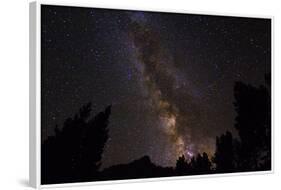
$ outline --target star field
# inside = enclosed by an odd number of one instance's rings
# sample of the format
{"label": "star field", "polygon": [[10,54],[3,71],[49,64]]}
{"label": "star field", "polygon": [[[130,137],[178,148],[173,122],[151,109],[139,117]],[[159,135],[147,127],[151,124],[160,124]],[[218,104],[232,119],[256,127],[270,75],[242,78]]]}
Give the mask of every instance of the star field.
{"label": "star field", "polygon": [[41,52],[42,68],[42,136],[43,140],[54,134],[55,125],[61,126],[66,118],[72,116],[83,104],[92,101],[94,114],[101,112],[107,105],[112,105],[112,113],[109,125],[109,137],[103,157],[103,167],[121,163],[127,163],[144,155],[149,155],[156,164],[167,166],[174,165],[179,154],[184,154],[188,157],[204,151],[212,156],[215,146],[215,138],[227,130],[236,133],[234,126],[235,111],[233,105],[233,88],[235,80],[256,86],[265,84],[264,75],[270,72],[271,54],[271,27],[269,19],[245,18],[201,15],[148,12],[71,7],[49,6],[42,6]]}

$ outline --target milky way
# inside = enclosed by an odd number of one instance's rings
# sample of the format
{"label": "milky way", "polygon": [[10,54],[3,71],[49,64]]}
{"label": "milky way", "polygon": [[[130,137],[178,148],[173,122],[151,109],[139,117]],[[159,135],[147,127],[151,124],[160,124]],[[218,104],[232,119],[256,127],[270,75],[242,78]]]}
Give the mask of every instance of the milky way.
{"label": "milky way", "polygon": [[[139,71],[141,74],[141,79],[148,92],[148,100],[152,109],[156,111],[160,121],[160,126],[167,136],[167,137],[172,145],[172,149],[168,151],[172,153],[174,159],[181,155],[185,154],[186,145],[181,134],[179,133],[177,120],[180,113],[178,108],[176,104],[171,101],[173,95],[172,94],[175,90],[175,73],[173,73],[174,69],[173,65],[165,55],[162,44],[160,43],[160,39],[157,38],[157,34],[151,29],[147,27],[145,22],[143,20],[146,16],[138,14],[136,16],[132,15],[132,22],[130,28],[130,37],[137,49],[136,53],[138,61],[142,67]],[[141,20],[137,20],[137,17],[141,17]]]}
{"label": "milky way", "polygon": [[271,33],[270,20],[264,19],[212,16],[188,14],[177,14],[154,12],[149,12],[54,6],[42,6],[42,45],[41,49],[42,69],[42,141],[54,134],[55,125],[62,126],[65,119],[74,115],[80,107],[90,101],[93,105],[93,116],[109,105],[113,105],[109,125],[109,138],[106,144],[102,160],[102,168],[121,163],[127,163],[148,154],[154,163],[164,166],[174,166],[177,158],[183,153],[188,159],[198,153],[207,152],[210,157],[214,153],[216,137],[227,131],[231,131],[235,135],[234,123],[236,114],[233,105],[233,85],[237,81],[256,86],[265,84],[264,75],[270,72]]}

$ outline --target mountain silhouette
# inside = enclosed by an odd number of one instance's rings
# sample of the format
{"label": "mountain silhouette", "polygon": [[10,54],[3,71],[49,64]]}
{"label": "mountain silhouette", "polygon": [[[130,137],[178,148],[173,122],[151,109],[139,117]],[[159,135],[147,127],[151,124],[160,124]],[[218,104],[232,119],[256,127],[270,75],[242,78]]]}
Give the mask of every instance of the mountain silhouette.
{"label": "mountain silhouette", "polygon": [[91,103],[82,106],[74,116],[66,119],[61,130],[57,125],[55,129],[55,135],[50,137],[42,143],[41,158],[41,168],[42,184],[66,183],[108,180],[116,180],[146,178],[206,174],[253,171],[271,170],[271,111],[270,81],[267,81],[267,86],[254,87],[240,82],[235,83],[234,88],[234,108],[237,114],[234,126],[238,133],[238,138],[235,137],[228,131],[220,136],[216,137],[216,148],[215,153],[211,159],[206,152],[199,153],[195,156],[187,160],[183,154],[178,158],[174,167],[165,167],[154,164],[148,155],[124,164],[117,164],[101,170],[102,158],[104,148],[108,138],[109,124],[109,118],[111,114],[111,106],[106,107],[105,110],[99,113],[95,116],[91,117]]}
{"label": "mountain silhouette", "polygon": [[139,159],[133,161],[127,164],[123,164],[115,165],[105,169],[101,172],[102,180],[107,180],[128,179],[147,178],[156,177],[160,177],[171,176],[175,173],[172,167],[164,167],[158,166],[151,162],[150,157],[148,156],[144,156]]}

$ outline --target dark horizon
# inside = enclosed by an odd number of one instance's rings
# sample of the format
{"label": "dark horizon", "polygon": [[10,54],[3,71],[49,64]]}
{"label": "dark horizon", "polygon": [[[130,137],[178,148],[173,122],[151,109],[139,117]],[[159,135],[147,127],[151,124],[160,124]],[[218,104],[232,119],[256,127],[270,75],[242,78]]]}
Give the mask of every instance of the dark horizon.
{"label": "dark horizon", "polygon": [[[245,109],[237,94],[252,93],[253,100],[258,102],[259,98],[266,97],[264,88],[268,90],[271,99],[271,19],[175,13],[169,13],[92,8],[43,5],[41,9],[41,56],[42,90],[42,144],[55,135],[56,128],[62,130],[66,119],[73,117],[86,102],[91,102],[91,117],[103,111],[107,106],[111,105],[111,112],[108,125],[108,136],[101,158],[101,169],[121,164],[126,164],[148,155],[152,163],[164,167],[175,167],[179,158],[183,155],[189,161],[194,157],[205,152],[211,160],[217,150],[217,138],[224,134],[231,133],[231,138],[243,141],[243,133],[239,127],[239,117],[243,114],[235,104],[242,105],[241,109]],[[250,114],[248,123],[253,122]],[[260,114],[267,114],[266,110]]]}

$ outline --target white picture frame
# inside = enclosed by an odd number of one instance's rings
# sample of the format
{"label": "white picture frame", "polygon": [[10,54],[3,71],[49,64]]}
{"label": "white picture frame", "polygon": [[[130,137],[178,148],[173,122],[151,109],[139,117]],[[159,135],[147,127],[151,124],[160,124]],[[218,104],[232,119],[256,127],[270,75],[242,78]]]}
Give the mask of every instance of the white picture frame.
{"label": "white picture frame", "polygon": [[[30,127],[29,132],[29,173],[30,185],[35,188],[56,187],[65,187],[89,185],[106,184],[112,184],[134,182],[142,182],[166,180],[190,179],[195,178],[216,177],[227,176],[250,175],[257,174],[269,174],[274,172],[274,123],[272,122],[272,132],[271,136],[272,150],[271,165],[272,167],[270,171],[249,172],[217,174],[208,175],[182,176],[159,178],[136,179],[109,181],[88,182],[47,185],[41,185],[41,168],[40,164],[41,156],[41,87],[41,22],[41,5],[55,5],[79,7],[98,8],[104,8],[124,10],[154,11],[159,12],[167,12],[180,13],[197,14],[208,15],[241,17],[260,18],[266,18],[271,19],[271,46],[272,44],[271,51],[272,60],[271,67],[271,79],[273,79],[274,71],[274,33],[274,19],[272,16],[256,15],[244,15],[223,13],[203,12],[195,11],[197,12],[181,10],[158,10],[140,9],[136,7],[118,7],[114,6],[112,7],[96,5],[93,3],[78,3],[76,2],[62,3],[58,1],[37,1],[30,3],[29,34],[29,47],[30,51],[29,55],[30,65],[29,70],[30,76],[29,83],[30,89],[29,104],[30,110],[29,123]],[[274,85],[272,82],[271,101],[271,118],[273,122],[274,111],[273,110],[274,104],[273,105],[274,97]]]}

